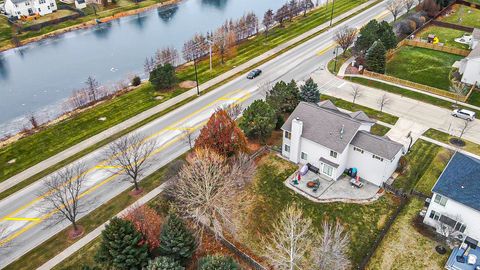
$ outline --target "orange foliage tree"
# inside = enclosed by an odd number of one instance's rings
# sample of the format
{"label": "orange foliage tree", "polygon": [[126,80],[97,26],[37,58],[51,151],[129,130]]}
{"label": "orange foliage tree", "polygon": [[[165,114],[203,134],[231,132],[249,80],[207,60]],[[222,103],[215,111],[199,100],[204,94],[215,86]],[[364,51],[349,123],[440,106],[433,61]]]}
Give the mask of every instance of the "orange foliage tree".
{"label": "orange foliage tree", "polygon": [[206,125],[202,129],[199,136],[195,142],[195,148],[208,148],[213,150],[219,154],[228,157],[239,153],[240,152],[246,152],[247,146],[246,138],[242,130],[238,126],[236,122],[232,119],[224,109],[216,111],[210,118]]}
{"label": "orange foliage tree", "polygon": [[145,205],[141,205],[143,206],[136,207],[128,211],[123,218],[127,220],[132,222],[136,230],[141,233],[144,237],[144,239],[148,246],[151,251],[156,248],[160,245],[159,237],[161,229],[161,218],[155,210]]}

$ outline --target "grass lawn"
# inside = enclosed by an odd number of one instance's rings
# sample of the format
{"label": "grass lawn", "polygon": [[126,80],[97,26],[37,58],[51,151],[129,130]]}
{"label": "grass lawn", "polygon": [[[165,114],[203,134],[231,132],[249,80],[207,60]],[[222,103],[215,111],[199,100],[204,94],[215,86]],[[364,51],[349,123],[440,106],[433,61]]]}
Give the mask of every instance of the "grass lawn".
{"label": "grass lawn", "polygon": [[452,8],[454,12],[449,15],[442,17],[438,20],[450,23],[457,24],[469,27],[480,28],[480,10],[467,6],[458,4],[454,4]]}
{"label": "grass lawn", "polygon": [[[439,131],[435,129],[428,129],[424,134],[424,136],[431,138],[444,143],[449,144],[453,146],[449,141],[450,139],[455,137],[453,137],[448,134],[441,131]],[[461,149],[472,153],[478,155],[480,155],[480,145],[470,141],[462,139],[465,143],[465,146],[461,147]]]}
{"label": "grass lawn", "polygon": [[[23,139],[7,147],[0,149],[0,160],[5,161],[0,164],[1,173],[0,182],[73,145],[160,103],[160,101],[154,99],[153,90],[148,84],[141,88],[80,114],[73,118],[63,121],[36,134]],[[318,25],[328,20],[329,17],[325,15],[325,9],[323,8],[310,13],[307,17],[301,17],[286,25],[285,28],[275,28],[271,30],[267,42],[264,34],[240,44],[237,56],[229,60],[223,65],[215,65],[213,71],[209,71],[207,58],[199,63],[199,78],[202,83],[232,68],[237,65],[247,61],[261,53]],[[358,0],[352,1],[342,0],[336,3],[336,16],[366,1]],[[187,67],[177,73],[180,80],[193,79],[193,67]],[[13,164],[9,165],[5,163],[14,158],[18,160]],[[107,117],[107,121],[102,122],[97,119],[103,116]],[[171,95],[179,94],[178,90]],[[215,85],[212,89],[219,86]]]}
{"label": "grass lawn", "polygon": [[[454,103],[426,94],[413,91],[400,87],[394,86],[389,84],[368,79],[367,78],[349,77],[348,80],[352,81],[352,82],[379,89],[392,93],[407,97],[413,99],[425,102],[430,104],[448,109],[453,109]],[[470,104],[480,106],[480,92],[474,91],[467,102]],[[459,107],[474,111],[480,116],[480,111],[460,106]]]}
{"label": "grass lawn", "polygon": [[452,68],[452,64],[464,58],[461,56],[428,49],[408,46],[404,46],[397,50],[397,51],[390,61],[388,61],[386,69],[387,70],[386,74],[391,76],[434,87],[448,91],[450,84],[449,75]]}
{"label": "grass lawn", "polygon": [[440,175],[443,171],[450,159],[453,154],[451,150],[445,148],[441,148],[437,153],[437,154],[429,166],[416,185],[414,189],[428,196],[432,196],[431,190],[435,184]]}
{"label": "grass lawn", "polygon": [[51,269],[56,270],[60,269],[67,270],[67,269],[72,270],[74,269],[79,270],[84,266],[93,266],[96,264],[94,258],[95,255],[100,247],[101,242],[101,238],[99,236],[67,258],[58,265]]}
{"label": "grass lawn", "polygon": [[390,128],[379,124],[374,124],[371,129],[371,133],[376,135],[383,136],[390,130]]}
{"label": "grass lawn", "polygon": [[327,65],[328,70],[333,74],[337,74],[340,68],[351,56],[352,55],[351,50],[348,50],[344,53],[346,54],[340,54],[337,58],[337,62],[335,66],[335,58],[329,61]]}
{"label": "grass lawn", "polygon": [[0,16],[0,41],[3,40],[11,40],[12,36],[12,30],[9,24],[8,23],[7,18],[3,16]]}
{"label": "grass lawn", "polygon": [[249,192],[253,199],[251,205],[242,215],[244,222],[242,229],[239,229],[238,234],[243,243],[259,255],[261,254],[261,237],[268,237],[272,222],[278,218],[280,212],[288,205],[295,202],[303,209],[304,214],[312,218],[314,227],[319,228],[324,220],[340,220],[346,227],[351,236],[351,244],[349,248],[349,253],[353,266],[357,266],[369,251],[379,232],[384,226],[386,221],[398,205],[397,199],[389,195],[385,195],[375,202],[367,205],[340,203],[315,203],[295,193],[283,185],[283,181],[295,171],[296,165],[271,154],[264,157],[259,163],[256,178],[253,186]]}
{"label": "grass lawn", "polygon": [[76,14],[77,13],[71,10],[60,9],[55,12],[42,16],[34,20],[24,22],[20,20],[18,22],[24,26],[29,26],[45,22],[56,19],[65,17],[71,15]]}
{"label": "grass lawn", "polygon": [[463,31],[448,28],[432,25],[430,25],[422,30],[421,32],[417,34],[417,37],[422,37],[420,38],[427,39],[428,34],[434,34],[439,38],[439,42],[444,43],[445,46],[463,49],[469,49],[469,45],[456,42],[455,41],[456,38],[459,38],[465,34],[465,32]]}
{"label": "grass lawn", "polygon": [[393,184],[394,187],[404,190],[406,193],[413,189],[416,185],[418,181],[425,173],[434,159],[437,155],[441,148],[441,147],[429,142],[420,139],[416,141],[416,142],[405,157],[407,161],[407,167],[405,171],[396,178]]}
{"label": "grass lawn", "polygon": [[[5,269],[19,270],[22,269],[28,270],[37,268],[75,242],[67,239],[66,234],[70,227],[70,226],[49,239],[45,242],[39,245],[6,267]],[[101,206],[91,212],[84,217],[80,219],[78,223],[84,227],[86,234],[90,232],[136,201],[138,198],[132,197],[130,194],[130,188]],[[157,187],[163,182],[165,177],[164,175],[169,173],[170,166],[166,165],[154,173],[145,178],[140,182],[145,194]],[[183,157],[181,157],[176,160],[183,159]]]}
{"label": "grass lawn", "polygon": [[392,269],[415,270],[421,269],[438,270],[444,269],[444,265],[450,253],[448,252],[443,255],[438,254],[434,249],[439,243],[423,235],[417,231],[412,223],[414,218],[418,215],[423,206],[423,201],[414,196],[401,212],[375,252],[366,268],[370,270]]}

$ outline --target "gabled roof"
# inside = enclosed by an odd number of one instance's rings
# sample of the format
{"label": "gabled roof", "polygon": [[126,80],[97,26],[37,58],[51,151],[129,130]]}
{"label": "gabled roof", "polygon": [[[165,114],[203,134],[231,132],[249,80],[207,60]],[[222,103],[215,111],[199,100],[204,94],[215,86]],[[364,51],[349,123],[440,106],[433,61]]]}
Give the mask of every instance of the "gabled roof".
{"label": "gabled roof", "polygon": [[26,2],[29,0],[8,0],[15,4]]}
{"label": "gabled roof", "polygon": [[362,122],[366,122],[375,123],[375,121],[371,119],[362,111],[356,111],[358,112],[353,112],[348,115],[353,118],[362,121]]}
{"label": "gabled roof", "polygon": [[447,166],[442,173],[432,190],[432,192],[440,194],[460,203],[477,210],[480,211],[480,160],[464,154],[456,152],[450,160]]}
{"label": "gabled roof", "polygon": [[387,137],[374,135],[368,132],[364,131],[359,131],[355,136],[350,144],[351,144],[362,149],[381,157],[385,158],[389,160],[393,160],[394,158],[399,152],[403,147],[403,145],[392,140]]}
{"label": "gabled roof", "polygon": [[283,130],[290,131],[293,119],[299,118],[303,123],[302,137],[317,143],[337,152],[342,153],[358,131],[362,123],[359,119],[352,118],[350,115],[342,112],[330,101],[325,101],[318,104],[300,102],[293,112],[282,127]]}

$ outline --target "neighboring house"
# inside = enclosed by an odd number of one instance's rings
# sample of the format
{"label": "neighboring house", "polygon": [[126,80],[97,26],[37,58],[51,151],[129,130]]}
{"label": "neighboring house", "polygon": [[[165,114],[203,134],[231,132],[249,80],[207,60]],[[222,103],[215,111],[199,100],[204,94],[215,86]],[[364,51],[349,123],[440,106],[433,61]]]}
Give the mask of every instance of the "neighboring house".
{"label": "neighboring house", "polygon": [[432,190],[433,195],[424,219],[424,223],[434,227],[441,233],[439,229],[442,224],[450,227],[456,232],[451,236],[456,236],[460,239],[464,239],[468,236],[476,241],[480,240],[480,160],[474,158],[458,152],[456,152],[453,156],[440,176]]}
{"label": "neighboring house", "polygon": [[57,10],[57,6],[55,0],[6,0],[4,6],[6,14],[15,17],[19,18],[22,16],[30,16],[38,14],[42,16],[48,14],[52,13],[52,12]]}
{"label": "neighboring house", "polygon": [[75,7],[78,9],[83,9],[87,7],[87,5],[86,0],[75,0]]}
{"label": "neighboring house", "polygon": [[403,145],[393,141],[386,137],[377,136],[370,133],[370,129],[376,123],[361,111],[348,114],[341,112],[331,101],[323,101],[317,105],[311,103],[301,102],[282,126],[283,134],[282,154],[292,162],[304,164],[309,163],[319,169],[319,173],[327,178],[336,180],[349,168],[357,168],[359,177],[381,187],[385,181],[389,179],[397,167],[399,160],[403,153]]}
{"label": "neighboring house", "polygon": [[475,85],[480,86],[480,46],[478,45],[480,41],[480,29],[475,28],[472,34],[472,38],[471,45],[472,50],[468,56],[460,61],[459,72],[462,76],[461,82],[471,85]]}

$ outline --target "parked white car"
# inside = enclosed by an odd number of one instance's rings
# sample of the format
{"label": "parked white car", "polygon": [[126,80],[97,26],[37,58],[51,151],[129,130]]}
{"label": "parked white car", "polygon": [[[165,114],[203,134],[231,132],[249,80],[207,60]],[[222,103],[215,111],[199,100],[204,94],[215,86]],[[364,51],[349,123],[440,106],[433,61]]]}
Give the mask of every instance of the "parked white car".
{"label": "parked white car", "polygon": [[452,111],[452,116],[467,120],[472,121],[475,119],[476,113],[472,111],[464,109],[456,109]]}

